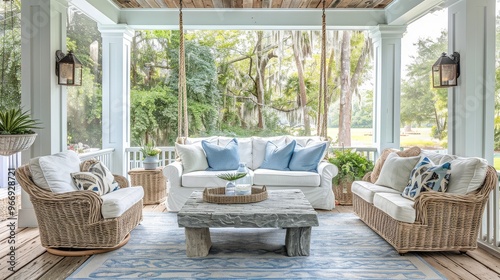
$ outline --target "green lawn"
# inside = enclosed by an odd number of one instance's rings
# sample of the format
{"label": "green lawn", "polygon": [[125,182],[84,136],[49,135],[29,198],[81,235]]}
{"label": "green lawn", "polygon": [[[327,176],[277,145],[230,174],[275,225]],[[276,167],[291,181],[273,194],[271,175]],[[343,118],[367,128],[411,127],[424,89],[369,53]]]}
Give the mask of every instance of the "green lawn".
{"label": "green lawn", "polygon": [[[400,136],[401,146],[403,147],[418,146],[422,148],[431,149],[444,149],[442,144],[440,140],[432,138],[430,135],[431,131],[431,128],[413,128],[411,133],[401,133]],[[373,134],[372,136],[373,129],[369,128],[351,128],[351,134],[352,146],[359,147],[368,147],[372,146],[373,140]],[[329,136],[336,141],[338,134],[338,128],[328,128],[328,136]],[[339,147],[342,143],[338,143]]]}
{"label": "green lawn", "polygon": [[[413,132],[410,134],[406,133],[400,135],[401,147],[407,147],[416,146],[427,149],[445,149],[442,144],[443,142],[433,138],[430,136],[431,128],[413,128]],[[369,128],[352,128],[351,131],[352,145],[350,146],[357,147],[373,147],[373,138],[372,133],[373,129]],[[338,135],[338,128],[328,128],[328,136],[332,138],[336,142]],[[500,170],[500,154],[497,155],[499,156],[494,158],[494,165],[495,169]],[[340,147],[341,143],[334,143]]]}

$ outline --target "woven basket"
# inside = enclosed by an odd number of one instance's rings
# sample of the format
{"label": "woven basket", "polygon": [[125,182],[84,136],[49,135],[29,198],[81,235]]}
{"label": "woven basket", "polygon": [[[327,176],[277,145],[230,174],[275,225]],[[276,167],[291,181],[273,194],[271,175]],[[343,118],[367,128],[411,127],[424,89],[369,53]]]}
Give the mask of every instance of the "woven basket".
{"label": "woven basket", "polygon": [[158,167],[153,170],[146,170],[143,168],[139,168],[133,169],[128,173],[130,176],[131,182],[133,186],[142,186],[144,191],[143,203],[144,205],[151,204],[155,204],[162,203],[165,199],[167,195],[166,188],[166,183],[165,178],[162,172],[163,167]]}
{"label": "woven basket", "polygon": [[333,191],[335,195],[335,200],[341,205],[352,205],[352,193],[351,188],[352,184],[352,180],[340,180],[338,184],[333,186]]}
{"label": "woven basket", "polygon": [[203,199],[205,202],[223,204],[234,204],[253,203],[262,201],[268,198],[268,194],[265,185],[261,188],[257,187],[252,187],[252,195],[247,195],[225,196],[225,187],[211,188],[205,188],[203,195]]}
{"label": "woven basket", "polygon": [[36,133],[34,134],[30,134],[8,135],[0,135],[0,155],[9,156],[18,152],[28,149],[32,145],[37,135]]}

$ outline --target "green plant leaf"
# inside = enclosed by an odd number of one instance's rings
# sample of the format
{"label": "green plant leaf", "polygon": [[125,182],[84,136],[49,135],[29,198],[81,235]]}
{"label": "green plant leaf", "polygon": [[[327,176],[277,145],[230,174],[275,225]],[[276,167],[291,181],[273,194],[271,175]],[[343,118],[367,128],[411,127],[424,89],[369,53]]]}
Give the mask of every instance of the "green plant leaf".
{"label": "green plant leaf", "polygon": [[234,181],[241,178],[245,177],[248,174],[246,173],[239,173],[235,172],[233,173],[223,173],[216,175],[219,178],[228,181]]}
{"label": "green plant leaf", "polygon": [[334,152],[334,157],[329,158],[329,162],[337,166],[339,170],[338,176],[334,177],[332,182],[335,184],[342,180],[349,179],[353,181],[361,179],[367,172],[372,171],[374,166],[372,161],[364,157],[354,150],[338,150]]}
{"label": "green plant leaf", "polygon": [[33,129],[41,129],[39,121],[31,118],[28,111],[22,111],[21,108],[16,108],[0,112],[0,134],[8,135],[19,134],[29,134],[34,133]]}

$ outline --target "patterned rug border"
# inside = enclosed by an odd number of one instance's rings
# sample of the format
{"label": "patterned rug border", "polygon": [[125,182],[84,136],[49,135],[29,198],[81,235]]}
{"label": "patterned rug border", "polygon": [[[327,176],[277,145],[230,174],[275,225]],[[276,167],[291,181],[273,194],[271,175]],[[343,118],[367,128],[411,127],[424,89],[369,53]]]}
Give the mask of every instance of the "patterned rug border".
{"label": "patterned rug border", "polygon": [[[368,227],[355,215],[351,213],[322,212],[318,212],[320,226],[312,229],[311,253],[310,257],[287,257],[284,251],[284,230],[274,229],[239,229],[233,228],[211,229],[213,245],[209,255],[204,258],[186,258],[185,253],[184,229],[177,226],[176,213],[144,213],[144,220],[132,233],[129,243],[116,251],[92,256],[66,279],[289,279],[447,279],[420,256],[410,253],[401,256],[386,242]],[[242,249],[241,243],[242,239],[247,241]]]}

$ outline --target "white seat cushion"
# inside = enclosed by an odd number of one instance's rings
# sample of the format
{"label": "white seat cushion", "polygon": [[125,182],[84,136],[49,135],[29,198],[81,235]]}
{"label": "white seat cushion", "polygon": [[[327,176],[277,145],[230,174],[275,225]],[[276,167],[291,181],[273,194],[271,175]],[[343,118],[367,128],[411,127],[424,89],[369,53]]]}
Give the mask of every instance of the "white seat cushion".
{"label": "white seat cushion", "polygon": [[36,185],[42,188],[53,192],[54,193],[64,193],[78,190],[72,178],[71,173],[80,172],[80,157],[73,151],[66,151],[51,155],[34,158],[29,161],[29,166],[32,177]]}
{"label": "white seat cushion", "polygon": [[377,193],[374,195],[373,202],[374,206],[381,210],[393,218],[399,221],[409,223],[414,223],[416,218],[416,212],[413,207],[414,203],[412,200],[402,197],[400,193]]}
{"label": "white seat cushion", "polygon": [[317,187],[320,185],[320,176],[318,173],[303,171],[283,171],[279,170],[259,169],[255,169],[254,172],[254,177],[253,179],[254,185],[286,186]]}
{"label": "white seat cushion", "polygon": [[400,194],[400,192],[391,188],[383,186],[372,184],[374,183],[363,181],[354,181],[351,188],[352,192],[353,193],[357,195],[361,198],[370,203],[373,203],[373,199],[375,194],[381,192]]}
{"label": "white seat cushion", "polygon": [[[220,187],[224,187],[226,184],[228,182],[217,177],[218,174],[232,172],[236,172],[236,170],[229,170],[227,171],[197,171],[185,174],[182,175],[182,187],[193,188]],[[253,170],[248,169],[250,176],[253,177]]]}
{"label": "white seat cushion", "polygon": [[132,206],[142,199],[144,195],[143,187],[139,186],[123,188],[117,190],[106,194],[101,197],[103,201],[101,211],[103,218],[114,218],[119,217]]}

